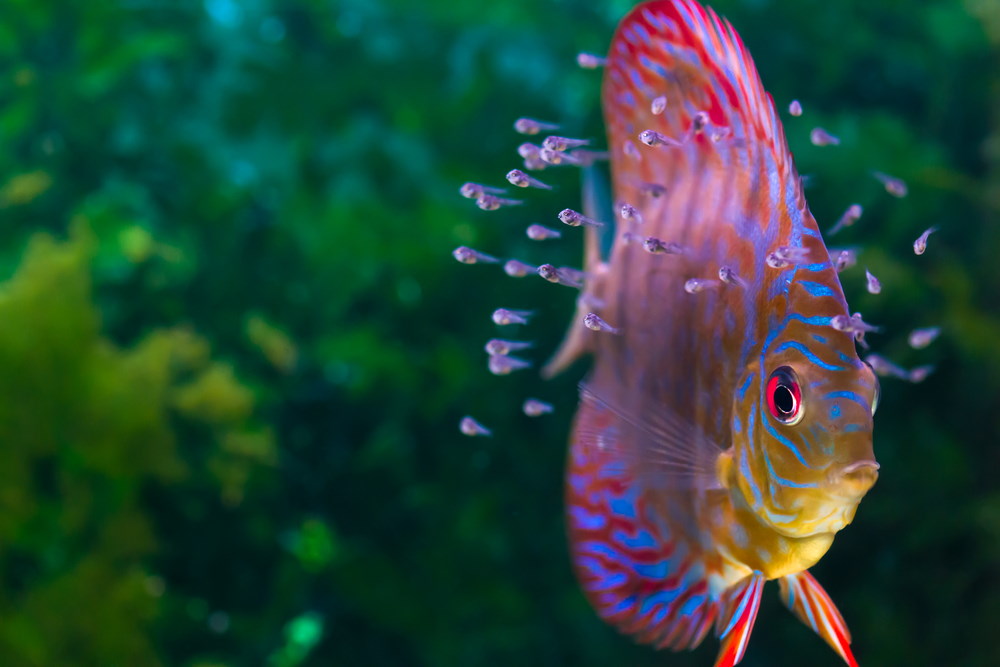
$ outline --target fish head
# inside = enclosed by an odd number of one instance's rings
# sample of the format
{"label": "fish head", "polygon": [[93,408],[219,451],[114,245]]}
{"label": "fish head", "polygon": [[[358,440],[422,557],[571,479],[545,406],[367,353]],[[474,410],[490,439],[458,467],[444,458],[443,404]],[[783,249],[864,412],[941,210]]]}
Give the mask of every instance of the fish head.
{"label": "fish head", "polygon": [[874,372],[856,354],[852,335],[796,322],[768,344],[764,353],[749,367],[736,397],[733,440],[739,491],[761,521],[779,533],[794,538],[837,532],[852,521],[858,504],[877,479],[879,466],[875,459],[872,442],[873,417],[878,400],[879,386]]}

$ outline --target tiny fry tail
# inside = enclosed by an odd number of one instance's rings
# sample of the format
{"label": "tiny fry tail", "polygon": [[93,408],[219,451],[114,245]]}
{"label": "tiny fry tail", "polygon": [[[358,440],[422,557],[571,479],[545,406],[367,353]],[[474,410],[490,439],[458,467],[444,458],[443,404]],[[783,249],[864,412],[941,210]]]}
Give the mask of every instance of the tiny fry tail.
{"label": "tiny fry tail", "polygon": [[765,578],[762,573],[756,572],[742,580],[726,591],[723,599],[724,611],[719,618],[720,627],[724,627],[721,633],[722,645],[714,667],[732,667],[741,661],[745,653],[759,608]]}
{"label": "tiny fry tail", "polygon": [[825,591],[808,571],[782,577],[779,581],[781,598],[787,607],[804,623],[810,627],[826,641],[842,658],[851,667],[859,667],[850,648],[851,636],[843,618]]}

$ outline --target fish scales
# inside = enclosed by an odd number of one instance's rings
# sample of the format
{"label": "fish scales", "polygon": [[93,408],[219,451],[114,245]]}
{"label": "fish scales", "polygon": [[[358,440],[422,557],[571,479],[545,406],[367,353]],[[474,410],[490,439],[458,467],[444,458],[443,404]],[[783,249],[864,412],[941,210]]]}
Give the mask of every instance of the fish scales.
{"label": "fish scales", "polygon": [[[616,220],[615,241],[606,264],[588,251],[589,292],[607,305],[600,313],[618,328],[618,335],[571,336],[573,351],[558,354],[553,371],[581,352],[594,357],[574,423],[567,475],[568,523],[575,569],[593,606],[604,619],[639,640],[675,650],[696,647],[713,627],[724,643],[717,665],[735,665],[744,653],[764,580],[781,579],[783,590],[802,591],[833,621],[811,626],[852,665],[847,630],[834,632],[836,609],[806,570],[829,548],[834,533],[852,520],[858,502],[877,477],[871,446],[871,421],[878,381],[856,354],[853,334],[832,329],[830,318],[850,314],[838,277],[806,201],[772,99],[764,90],[750,55],[731,26],[693,1],[675,0],[640,4],[621,23],[608,54],[603,91],[615,199],[635,207],[645,234],[682,246],[681,254],[653,254],[628,241],[632,222]],[[683,286],[690,279],[715,279],[725,266],[738,277],[690,295]],[[766,257],[778,249],[805,258],[778,269],[767,266]],[[674,140],[652,147],[636,140],[647,129]],[[653,99],[667,99],[663,112],[653,114]],[[801,423],[784,420],[795,408]]]}

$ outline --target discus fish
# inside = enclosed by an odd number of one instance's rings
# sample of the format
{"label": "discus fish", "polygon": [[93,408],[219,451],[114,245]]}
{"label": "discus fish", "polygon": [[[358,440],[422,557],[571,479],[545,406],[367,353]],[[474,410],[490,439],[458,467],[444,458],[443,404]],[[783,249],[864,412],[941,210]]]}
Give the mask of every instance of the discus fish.
{"label": "discus fish", "polygon": [[[676,650],[696,648],[713,628],[722,643],[715,667],[732,667],[744,657],[765,582],[777,579],[785,604],[851,665],[856,665],[846,625],[830,598],[808,571],[828,550],[836,533],[851,522],[860,501],[879,476],[872,448],[872,422],[879,393],[878,378],[856,353],[854,328],[834,325],[852,321],[836,269],[809,209],[772,99],[764,89],[750,55],[731,25],[693,0],[660,0],[639,5],[620,23],[605,61],[603,96],[615,201],[629,203],[629,216],[603,231],[583,214],[564,215],[566,224],[584,224],[587,246],[584,295],[605,306],[595,313],[582,303],[574,320],[600,332],[580,332],[576,324],[544,374],[552,375],[582,354],[593,356],[593,366],[582,386],[571,438],[566,497],[571,554],[577,575],[592,606],[605,621],[642,642]],[[643,235],[684,248],[682,253],[652,253],[633,242],[635,220],[642,220]],[[606,261],[595,250],[601,231],[615,235]]]}

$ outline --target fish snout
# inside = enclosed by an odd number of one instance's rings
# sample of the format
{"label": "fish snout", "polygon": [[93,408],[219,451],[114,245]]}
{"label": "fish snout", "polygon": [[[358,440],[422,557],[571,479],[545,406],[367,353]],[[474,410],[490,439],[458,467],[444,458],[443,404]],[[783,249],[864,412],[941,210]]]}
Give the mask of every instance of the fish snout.
{"label": "fish snout", "polygon": [[865,459],[845,465],[831,475],[831,482],[846,496],[860,498],[868,492],[878,479],[879,464],[871,459]]}

